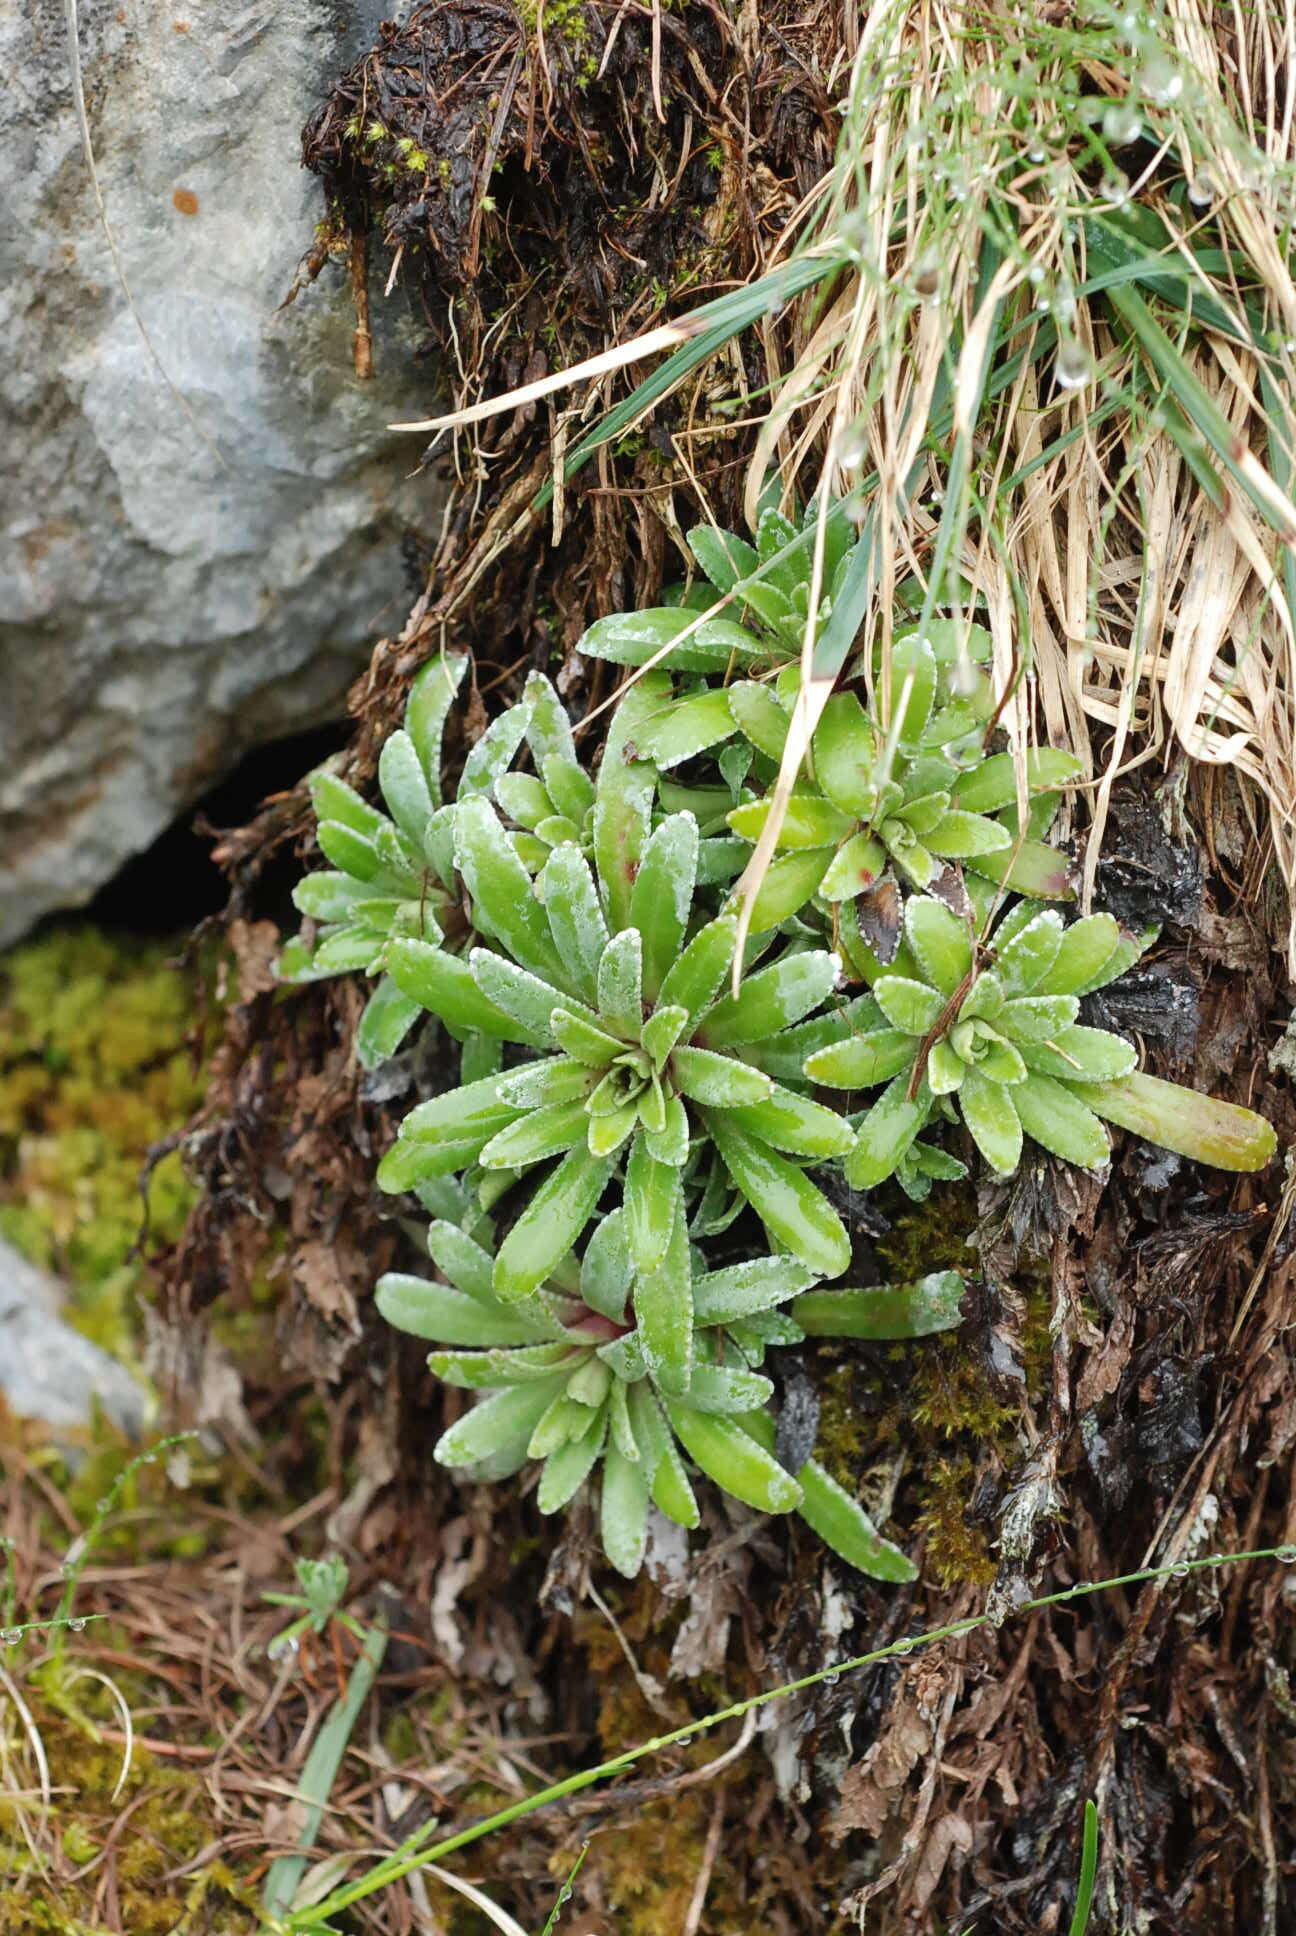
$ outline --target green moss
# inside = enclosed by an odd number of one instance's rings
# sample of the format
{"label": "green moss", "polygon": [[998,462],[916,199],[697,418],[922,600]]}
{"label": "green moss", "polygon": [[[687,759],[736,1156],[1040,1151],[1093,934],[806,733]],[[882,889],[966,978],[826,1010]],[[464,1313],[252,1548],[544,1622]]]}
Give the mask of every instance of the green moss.
{"label": "green moss", "polygon": [[[218,1863],[203,1864],[195,1874],[177,1877],[172,1872],[201,1854],[212,1838],[211,1809],[201,1778],[135,1745],[130,1768],[118,1794],[123,1749],[74,1725],[41,1700],[38,1688],[23,1691],[49,1761],[50,1778],[62,1801],[46,1823],[29,1804],[22,1818],[12,1795],[0,1803],[0,1936],[98,1936],[104,1925],[96,1909],[104,1877],[103,1860],[109,1845],[121,1928],[139,1936],[248,1936],[258,1928],[253,1890]],[[86,1701],[100,1704],[105,1725],[119,1725],[105,1689],[90,1686]],[[9,1731],[8,1753],[21,1756],[12,1707],[8,1705],[0,1725]],[[83,1878],[68,1877],[67,1868],[94,1864]],[[23,1833],[24,1822],[44,1866],[39,1866]],[[64,1858],[55,1870],[49,1859],[58,1852]]]}
{"label": "green moss", "polygon": [[993,1580],[997,1569],[989,1547],[986,1529],[969,1521],[968,1509],[977,1477],[973,1459],[965,1453],[949,1457],[936,1457],[927,1465],[920,1495],[924,1506],[917,1527],[925,1537],[924,1551],[927,1570],[943,1590],[962,1584],[985,1586]]}
{"label": "green moss", "polygon": [[[0,962],[0,1236],[68,1282],[74,1293],[73,1322],[122,1355],[130,1355],[132,1300],[141,1280],[141,1266],[131,1257],[144,1225],[140,1177],[150,1146],[182,1127],[202,1094],[187,1044],[195,1009],[191,979],[173,964],[176,945],[123,939],[84,925],[62,929],[19,947]],[[163,1245],[177,1240],[193,1197],[176,1152],[156,1165],[147,1185],[150,1240]]]}
{"label": "green moss", "polygon": [[[816,1350],[814,1370],[821,1406],[816,1456],[848,1491],[866,1496],[866,1473],[902,1448],[918,1484],[928,1569],[941,1585],[982,1584],[995,1572],[985,1534],[964,1519],[986,1458],[1013,1461],[1024,1405],[1045,1386],[1051,1353],[1047,1269],[1025,1262],[1011,1287],[1021,1309],[1016,1342],[1025,1377],[1021,1387],[994,1377],[984,1358],[958,1332],[864,1352],[849,1343],[823,1344]],[[914,1205],[897,1190],[881,1199],[893,1227],[876,1245],[881,1274],[889,1281],[905,1281],[942,1268],[975,1272],[977,1258],[968,1241],[976,1222],[975,1195],[970,1185],[937,1186],[926,1204]]]}

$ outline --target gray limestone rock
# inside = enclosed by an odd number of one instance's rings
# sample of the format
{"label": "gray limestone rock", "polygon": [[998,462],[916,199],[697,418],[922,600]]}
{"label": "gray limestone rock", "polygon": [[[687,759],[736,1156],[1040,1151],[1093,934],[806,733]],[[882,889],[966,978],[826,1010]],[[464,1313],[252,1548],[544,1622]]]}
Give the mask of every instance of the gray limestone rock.
{"label": "gray limestone rock", "polygon": [[73,104],[63,7],[0,9],[0,153],[0,408],[8,431],[0,482],[0,944],[50,910],[80,904],[255,745],[334,716],[375,635],[400,624],[407,595],[398,547],[412,521],[427,528],[433,485],[410,477],[419,445],[386,429],[391,418],[422,414],[432,398],[410,361],[412,326],[374,278],[375,381],[357,381],[350,356],[354,317],[344,271],[335,263],[288,309],[279,309],[324,209],[319,185],[299,167],[299,129],[330,80],[372,37],[381,7],[368,0],[348,11],[326,1],[84,0],[79,31],[89,119],[108,213],[138,310],[182,405],[158,377],[115,274],[86,170]]}
{"label": "gray limestone rock", "polygon": [[90,1421],[95,1404],[130,1437],[138,1437],[145,1418],[145,1395],[121,1365],[86,1338],[70,1328],[60,1315],[64,1295],[58,1283],[0,1240],[0,1391],[10,1411],[20,1417],[42,1421],[54,1431],[80,1428]]}

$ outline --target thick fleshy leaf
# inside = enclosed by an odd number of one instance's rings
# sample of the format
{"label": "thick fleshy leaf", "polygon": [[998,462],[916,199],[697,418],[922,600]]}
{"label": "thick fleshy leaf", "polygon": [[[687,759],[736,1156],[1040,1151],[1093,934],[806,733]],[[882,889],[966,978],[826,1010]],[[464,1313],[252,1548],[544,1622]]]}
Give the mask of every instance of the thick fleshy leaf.
{"label": "thick fleshy leaf", "polygon": [[1158,926],[1153,925],[1136,932],[1121,930],[1116,947],[1102,966],[1080,987],[1073,991],[1081,996],[1106,986],[1128,971],[1157,939],[1160,931]]}
{"label": "thick fleshy leaf", "polygon": [[1109,1081],[1128,1075],[1137,1067],[1137,1053],[1132,1045],[1108,1031],[1077,1025],[1057,1031],[1047,1042],[1022,1045],[1023,1058],[1030,1069],[1063,1081]]}
{"label": "thick fleshy leaf", "polygon": [[890,1080],[911,1068],[919,1047],[917,1037],[889,1027],[851,1035],[814,1051],[805,1060],[804,1073],[811,1081],[835,1088],[869,1088]]}
{"label": "thick fleshy leaf", "polygon": [[543,905],[536,899],[530,878],[492,806],[482,797],[460,802],[455,824],[457,858],[474,903],[477,922],[485,924],[520,966],[565,990],[572,982],[555,949]]}
{"label": "thick fleshy leaf", "polygon": [[1107,1084],[1074,1084],[1074,1093],[1106,1120],[1189,1159],[1228,1171],[1247,1172],[1263,1169],[1276,1153],[1276,1137],[1273,1127],[1254,1111],[1139,1072]]}
{"label": "thick fleshy leaf", "polygon": [[510,708],[492,721],[476,740],[465,760],[457,791],[457,799],[460,805],[474,797],[489,795],[523,743],[529,713],[523,704]]}
{"label": "thick fleshy leaf", "polygon": [[560,1374],[552,1380],[543,1380],[498,1392],[479,1403],[444,1434],[433,1449],[433,1455],[439,1463],[452,1467],[474,1464],[525,1433],[527,1440],[561,1388],[566,1374]]}
{"label": "thick fleshy leaf", "polygon": [[886,1019],[896,1028],[911,1036],[925,1036],[935,1025],[947,1006],[940,992],[924,983],[896,975],[883,975],[874,985],[873,993]]}
{"label": "thick fleshy leaf", "polygon": [[677,1095],[666,1099],[664,1119],[660,1127],[656,1128],[647,1122],[642,1100],[640,1106],[641,1116],[645,1116],[644,1129],[644,1142],[649,1153],[658,1161],[678,1168],[687,1161],[690,1143],[688,1117],[683,1104]]}
{"label": "thick fleshy leaf", "polygon": [[[744,667],[766,651],[760,639],[731,619],[717,617],[696,625],[697,613],[683,608],[664,607],[611,615],[594,623],[579,640],[579,649],[588,655],[628,666],[642,666],[668,646],[668,656],[660,662],[672,670],[727,673],[732,667]],[[695,628],[685,640],[680,637],[691,626]]]}
{"label": "thick fleshy leaf", "polygon": [[631,892],[629,912],[630,926],[641,934],[643,946],[643,991],[649,1001],[655,1001],[665,976],[678,960],[688,925],[695,885],[699,842],[697,822],[692,813],[684,812],[666,817],[654,831],[648,843]]}
{"label": "thick fleshy leaf", "polygon": [[705,1112],[706,1124],[729,1173],[770,1233],[807,1267],[827,1278],[837,1277],[849,1266],[851,1252],[849,1239],[839,1217],[826,1198],[798,1167],[737,1126],[727,1112]]}
{"label": "thick fleshy leaf", "polygon": [[[853,832],[855,821],[818,794],[798,793],[788,801],[777,844],[780,851],[835,847]],[[732,810],[727,817],[729,827],[742,838],[754,842],[758,840],[773,808],[772,798],[768,797],[748,802]]]}
{"label": "thick fleshy leaf", "polygon": [[[812,1459],[796,1475],[803,1494],[796,1512],[837,1555],[868,1576],[898,1584],[909,1583],[918,1577],[916,1568],[897,1546],[880,1535],[861,1506]],[[740,1424],[767,1453],[773,1450],[775,1435],[774,1421],[763,1411],[749,1413]]]}
{"label": "thick fleshy leaf", "polygon": [[550,1030],[553,1038],[570,1057],[596,1069],[604,1068],[626,1047],[625,1043],[590,1023],[583,1012],[575,1012],[564,1006],[555,1007],[550,1016]]}
{"label": "thick fleshy leaf", "polygon": [[595,801],[594,783],[575,759],[551,754],[541,761],[541,772],[545,787],[559,812],[577,826],[584,826]]}
{"label": "thick fleshy leaf", "polygon": [[[1013,754],[1005,752],[984,758],[960,777],[954,788],[955,804],[977,814],[991,813],[1012,805],[1016,799],[1016,777]],[[1030,791],[1064,787],[1083,772],[1082,762],[1072,754],[1053,748],[1041,748],[1027,753],[1027,778]]]}
{"label": "thick fleshy leaf", "polygon": [[1079,995],[1089,986],[1111,958],[1120,941],[1120,926],[1110,914],[1098,913],[1081,919],[1069,925],[1064,931],[1058,953],[1049,972],[1047,985],[1050,993]]}
{"label": "thick fleshy leaf", "polygon": [[856,1127],[856,1146],[845,1161],[845,1175],[852,1186],[861,1189],[873,1188],[891,1175],[930,1117],[933,1097],[924,1078],[911,1100],[908,1094],[910,1075],[907,1071],[897,1075]]}
{"label": "thick fleshy leaf", "polygon": [[920,891],[927,889],[940,872],[940,863],[932,852],[905,829],[902,823],[895,819],[885,822],[880,830],[895,868],[912,886]]}
{"label": "thick fleshy leaf", "polygon": [[553,803],[541,780],[533,775],[509,770],[495,782],[494,796],[498,805],[508,818],[522,827],[533,830],[553,815]]}
{"label": "thick fleshy leaf", "polygon": [[941,902],[930,897],[914,896],[905,907],[905,933],[908,944],[921,967],[924,978],[944,996],[952,996],[969,975],[972,964],[972,940],[968,925]]}
{"label": "thick fleshy leaf", "polygon": [[625,928],[609,940],[600,959],[597,976],[599,1018],[604,1026],[627,1041],[638,1042],[644,1018],[643,995],[643,955],[641,935],[636,928]]}
{"label": "thick fleshy leaf", "polygon": [[652,762],[664,771],[733,736],[737,730],[723,689],[714,689],[684,697],[673,697],[664,702],[660,711],[635,730],[636,755]]}
{"label": "thick fleshy leaf", "polygon": [[853,1033],[862,1034],[883,1026],[881,1012],[870,995],[845,1000],[836,999],[826,1012],[780,1032],[772,1040],[745,1046],[743,1053],[776,1079],[795,1082],[805,1079],[805,1058]]}
{"label": "thick fleshy leaf", "polygon": [[731,1420],[699,1412],[684,1402],[667,1400],[666,1409],[672,1428],[694,1462],[725,1491],[756,1510],[772,1513],[787,1512],[801,1503],[801,1487],[748,1431]]}
{"label": "thick fleshy leaf", "polygon": [[748,543],[733,533],[712,526],[698,526],[687,533],[687,542],[703,572],[719,592],[730,592],[740,580],[749,577],[758,570],[760,561],[757,551]]}
{"label": "thick fleshy leaf", "polygon": [[560,1339],[514,1349],[492,1348],[482,1350],[460,1349],[435,1349],[428,1354],[427,1365],[433,1376],[458,1389],[473,1390],[493,1390],[535,1382],[547,1378],[571,1356],[571,1346]]}
{"label": "thick fleshy leaf", "polygon": [[871,834],[857,833],[843,843],[830,863],[818,889],[825,899],[836,901],[848,899],[865,892],[876,884],[885,870],[888,858],[886,848]]}
{"label": "thick fleshy leaf", "polygon": [[627,1391],[627,1406],[640,1450],[641,1461],[651,1480],[651,1495],[658,1508],[675,1523],[689,1529],[698,1526],[700,1515],[687,1473],[659,1400],[646,1381],[632,1386]]}
{"label": "thick fleshy leaf", "polygon": [[775,1085],[767,1098],[733,1107],[730,1113],[739,1126],[759,1139],[786,1153],[827,1161],[847,1154],[854,1144],[854,1134],[844,1116],[785,1087]]}
{"label": "thick fleshy leaf", "polygon": [[[375,937],[373,930],[366,925],[358,923],[347,927],[331,929],[318,943],[308,962],[311,977],[319,977],[341,973],[359,972],[368,973],[375,968],[375,955],[380,954],[384,946],[384,939]],[[290,959],[289,972],[293,972]]]}
{"label": "thick fleshy leaf", "polygon": [[831,849],[816,848],[811,850],[784,853],[777,856],[768,868],[751,906],[750,931],[753,936],[764,935],[791,919],[819,889],[831,857]]}
{"label": "thick fleshy leaf", "polygon": [[473,948],[468,957],[468,965],[473,980],[483,998],[497,1010],[509,1016],[515,1024],[514,1037],[541,1046],[552,1046],[552,1017],[555,1007],[562,1006],[568,1013],[575,1013],[592,1025],[598,1020],[593,1013],[548,982],[520,967],[501,954],[482,948]]}
{"label": "thick fleshy leaf", "polygon": [[797,1515],[842,1559],[867,1576],[894,1584],[907,1584],[918,1578],[918,1569],[898,1546],[881,1535],[860,1503],[851,1497],[830,1474],[812,1460],[802,1467],[797,1477],[803,1493]]}
{"label": "thick fleshy leaf", "polygon": [[639,727],[655,716],[672,691],[668,676],[651,672],[624,691],[612,715],[597,779],[593,822],[596,866],[610,931],[616,933],[628,924],[632,888],[649,837],[652,802],[658,774],[650,762],[636,758],[635,737]]}
{"label": "thick fleshy leaf", "polygon": [[694,1367],[688,1389],[688,1404],[699,1411],[714,1415],[736,1416],[767,1403],[773,1395],[774,1386],[769,1379],[750,1370],[698,1363]]}
{"label": "thick fleshy leaf", "polygon": [[932,711],[936,685],[936,662],[929,638],[910,633],[893,639],[890,656],[890,692],[891,718],[900,710],[899,744],[902,749],[918,749]]}
{"label": "thick fleshy leaf", "polygon": [[498,1133],[482,1149],[477,1160],[486,1169],[523,1168],[566,1150],[585,1140],[590,1122],[584,1100],[574,1100],[536,1108]]}
{"label": "thick fleshy leaf", "polygon": [[886,1340],[922,1337],[956,1327],[960,1322],[960,1305],[967,1286],[960,1273],[948,1270],[932,1273],[909,1282],[858,1289],[811,1290],[794,1300],[790,1315],[808,1336]]}
{"label": "thick fleshy leaf", "polygon": [[1049,1076],[1033,1073],[1013,1091],[1013,1104],[1024,1132],[1037,1143],[1065,1161],[1089,1168],[1097,1168],[1107,1161],[1111,1150],[1107,1132],[1094,1112],[1064,1084],[1052,1080]]}
{"label": "thick fleshy leaf", "polygon": [[652,1060],[655,1069],[661,1070],[689,1023],[689,1013],[683,1006],[670,1005],[657,1007],[644,1023],[641,1033],[641,1045]]}
{"label": "thick fleshy leaf", "polygon": [[437,880],[448,886],[452,882],[455,870],[454,834],[456,811],[455,806],[443,806],[434,811],[424,830],[423,853]]}
{"label": "thick fleshy leaf", "polygon": [[750,845],[734,837],[703,838],[699,843],[697,881],[699,887],[728,885],[740,875],[750,856]]}
{"label": "thick fleshy leaf", "polygon": [[1075,890],[1069,878],[1071,862],[1066,854],[1039,840],[1027,839],[997,853],[968,856],[967,868],[990,879],[1000,886],[1037,899],[1068,901],[1075,900]]}
{"label": "thick fleshy leaf", "polygon": [[773,696],[767,687],[753,682],[735,682],[726,689],[731,713],[739,728],[755,748],[776,764],[782,759],[789,723],[789,715]]}
{"label": "thick fleshy leaf", "polygon": [[632,1145],[626,1168],[624,1195],[628,1242],[635,1270],[641,1274],[655,1270],[660,1264],[672,1235],[682,1200],[679,1167],[656,1161],[640,1135]]}
{"label": "thick fleshy leaf", "polygon": [[399,730],[389,735],[383,746],[379,760],[379,780],[384,797],[394,819],[406,836],[421,852],[424,830],[435,804],[413,741],[407,732]]}
{"label": "thick fleshy leaf", "polygon": [[334,870],[323,870],[305,876],[293,889],[292,899],[299,912],[317,921],[344,923],[364,919],[384,928],[400,904],[398,900],[382,898],[368,883],[358,881],[348,874]]}
{"label": "thick fleshy leaf", "polygon": [[728,1107],[761,1101],[772,1094],[774,1086],[769,1076],[734,1057],[696,1048],[679,1048],[670,1059],[674,1081],[681,1092],[699,1103]]}
{"label": "thick fleshy leaf", "polygon": [[695,1323],[700,1327],[728,1324],[781,1304],[807,1289],[815,1275],[796,1260],[784,1257],[754,1258],[695,1278],[693,1290]]}
{"label": "thick fleshy leaf", "polygon": [[401,1331],[436,1344],[474,1348],[519,1346],[545,1339],[549,1329],[526,1309],[510,1310],[498,1305],[488,1306],[465,1292],[413,1275],[391,1272],[380,1278],[375,1295],[376,1307],[387,1322]]}
{"label": "thick fleshy leaf", "polygon": [[527,726],[526,735],[537,769],[542,770],[546,759],[556,757],[575,762],[576,750],[569,717],[556,688],[543,673],[534,670],[527,676],[522,702],[527,712]]}
{"label": "thick fleshy leaf", "polygon": [[1060,949],[1063,927],[1061,916],[1051,909],[1036,915],[1003,946],[996,946],[996,969],[1006,995],[1012,997],[1030,993],[1039,985],[1049,988],[1048,975]]}
{"label": "thick fleshy leaf", "polygon": [[662,980],[657,1006],[682,1006],[695,1019],[709,1006],[720,987],[732,962],[737,932],[736,918],[722,916],[699,929]]}
{"label": "thick fleshy leaf", "polygon": [[629,1248],[626,1212],[621,1207],[600,1220],[589,1239],[581,1264],[580,1283],[581,1297],[591,1309],[617,1323],[622,1321],[633,1278],[633,1269]]}
{"label": "thick fleshy leaf", "polygon": [[322,820],[317,825],[317,839],[321,850],[334,867],[360,882],[382,882],[394,888],[398,884],[386,874],[383,862],[372,841],[354,828],[340,821]]}
{"label": "thick fleshy leaf", "polygon": [[499,1100],[494,1075],[438,1094],[419,1104],[405,1116],[400,1125],[399,1133],[402,1140],[437,1140],[446,1135],[474,1134],[484,1128],[483,1141],[519,1112]]}
{"label": "thick fleshy leaf", "polygon": [[633,1463],[640,1464],[641,1456],[628,1407],[628,1387],[622,1380],[614,1378],[611,1382],[608,1393],[607,1410],[610,1438],[622,1455]]}
{"label": "thick fleshy leaf", "polygon": [[815,779],[827,799],[853,819],[863,819],[871,813],[876,795],[875,763],[878,749],[877,735],[856,695],[836,692],[828,700],[813,740]]}
{"label": "thick fleshy leaf", "polygon": [[558,1447],[546,1458],[536,1495],[538,1510],[547,1516],[568,1505],[588,1477],[602,1452],[606,1437],[607,1423],[605,1414],[596,1419],[582,1438],[570,1441]]}
{"label": "thick fleshy leaf", "polygon": [[436,1218],[429,1226],[426,1239],[429,1254],[436,1265],[457,1289],[485,1304],[498,1308],[492,1289],[493,1257],[457,1224],[443,1218]]}
{"label": "thick fleshy leaf", "polygon": [[969,1068],[959,1090],[959,1101],[964,1120],[985,1161],[999,1174],[1011,1174],[1019,1164],[1022,1148],[1022,1126],[1013,1102],[1011,1090],[1002,1083],[983,1075],[975,1068]]}
{"label": "thick fleshy leaf", "polygon": [[956,1092],[962,1084],[968,1065],[957,1052],[946,1036],[932,1043],[926,1067],[926,1078],[934,1096],[943,1096]]}
{"label": "thick fleshy leaf", "polygon": [[1014,998],[1005,1002],[994,1018],[996,1028],[1012,1041],[1022,1047],[1054,1040],[1074,1023],[1078,1010],[1078,1000],[1074,996],[1050,994]]}
{"label": "thick fleshy leaf", "polygon": [[837,984],[840,966],[837,956],[823,951],[808,951],[783,957],[773,965],[744,978],[737,996],[728,995],[706,1014],[701,1034],[704,1042],[712,1049],[767,1039],[786,1026],[801,1020],[827,999]]}
{"label": "thick fleshy leaf", "polygon": [[640,1117],[635,1103],[629,1102],[606,1113],[598,1114],[590,1113],[586,1120],[586,1137],[588,1150],[593,1157],[610,1157],[616,1153],[638,1126]]}
{"label": "thick fleshy leaf", "polygon": [[679,1394],[689,1388],[692,1369],[693,1331],[692,1277],[687,1228],[681,1204],[677,1203],[674,1225],[660,1262],[649,1272],[640,1271],[635,1282],[633,1301],[639,1337],[649,1369],[660,1388]]}
{"label": "thick fleshy leaf", "polygon": [[[929,836],[947,817],[949,810],[949,793],[942,790],[919,796],[914,793],[911,775],[906,782],[906,797],[903,804],[895,808],[891,817],[903,822],[929,846],[935,847],[936,843]],[[997,847],[1005,843],[997,837],[992,844]]]}
{"label": "thick fleshy leaf", "polygon": [[420,1003],[407,996],[389,976],[383,976],[370,997],[357,1027],[355,1039],[357,1058],[363,1068],[371,1071],[395,1053],[423,1011]]}
{"label": "thick fleshy leaf", "polygon": [[588,1097],[596,1077],[588,1066],[570,1057],[550,1056],[502,1073],[498,1078],[497,1090],[500,1100],[519,1110],[527,1110]]}
{"label": "thick fleshy leaf", "polygon": [[605,1450],[600,1510],[600,1535],[604,1552],[610,1563],[626,1578],[634,1578],[642,1563],[646,1540],[649,1482],[642,1463],[629,1461],[616,1445],[609,1443]]}
{"label": "thick fleshy leaf", "polygon": [[1009,847],[1011,840],[1008,830],[995,821],[973,813],[952,809],[942,815],[930,827],[921,830],[925,845],[942,858],[967,858],[995,853]]}
{"label": "thick fleshy leaf", "polygon": [[497,1296],[512,1302],[535,1292],[575,1243],[593,1211],[612,1171],[612,1159],[592,1157],[584,1146],[571,1149],[538,1188],[500,1246],[496,1256],[492,1285]]}
{"label": "thick fleshy leaf", "polygon": [[406,710],[405,725],[416,750],[434,805],[440,805],[441,797],[440,772],[444,723],[468,665],[466,654],[448,653],[433,659],[419,671],[412,684]]}
{"label": "thick fleshy leaf", "polygon": [[385,816],[365,801],[353,788],[333,774],[318,770],[311,778],[309,784],[313,807],[318,823],[331,822],[348,828],[370,842],[388,824]]}

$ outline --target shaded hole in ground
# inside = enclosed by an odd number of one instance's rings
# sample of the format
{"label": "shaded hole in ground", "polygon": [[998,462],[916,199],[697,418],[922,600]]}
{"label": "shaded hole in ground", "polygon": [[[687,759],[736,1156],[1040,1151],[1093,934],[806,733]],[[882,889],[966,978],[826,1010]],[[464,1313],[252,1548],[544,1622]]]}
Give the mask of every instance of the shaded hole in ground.
{"label": "shaded hole in ground", "polygon": [[[86,918],[100,926],[142,936],[171,936],[224,909],[228,898],[228,882],[212,859],[213,838],[197,830],[200,821],[217,830],[236,829],[252,819],[267,796],[290,789],[312,768],[347,744],[352,730],[348,721],[339,721],[267,743],[249,752],[228,776],[184,812],[142,852],[130,860],[103,886],[84,912]],[[249,912],[294,927],[296,919],[291,903],[291,890],[302,869],[290,843],[278,850],[255,882]]]}

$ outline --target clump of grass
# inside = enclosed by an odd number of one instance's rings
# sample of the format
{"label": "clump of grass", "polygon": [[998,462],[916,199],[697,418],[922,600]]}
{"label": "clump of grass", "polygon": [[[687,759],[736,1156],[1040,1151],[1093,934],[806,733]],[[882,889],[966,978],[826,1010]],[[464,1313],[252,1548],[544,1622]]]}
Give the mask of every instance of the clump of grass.
{"label": "clump of grass", "polygon": [[[1133,765],[1180,755],[1233,767],[1271,804],[1266,833],[1288,886],[1296,879],[1296,844],[1286,816],[1295,776],[1296,514],[1290,495],[1296,294],[1291,275],[1292,133],[1281,95],[1292,29],[1272,10],[1101,6],[1059,16],[1016,3],[957,9],[886,0],[868,11],[850,73],[839,160],[790,227],[787,256],[754,285],[532,389],[537,393],[666,350],[671,354],[566,457],[568,476],[742,331],[760,326],[772,380],[746,486],[750,522],[774,469],[787,504],[810,491],[851,497],[874,542],[852,629],[824,627],[812,594],[802,647],[804,683],[780,778],[785,800],[818,718],[856,639],[877,643],[878,680],[890,686],[890,636],[901,618],[984,624],[1024,805],[1029,746],[1069,746],[1085,763],[1084,812],[1092,824],[1080,892],[1087,908],[1113,782]],[[780,815],[772,813],[747,871],[749,906],[773,855]],[[441,425],[516,405],[518,392]],[[819,522],[814,585],[822,584],[825,527]]]}

